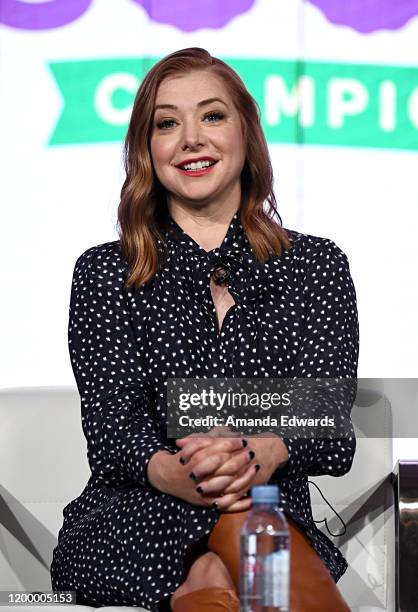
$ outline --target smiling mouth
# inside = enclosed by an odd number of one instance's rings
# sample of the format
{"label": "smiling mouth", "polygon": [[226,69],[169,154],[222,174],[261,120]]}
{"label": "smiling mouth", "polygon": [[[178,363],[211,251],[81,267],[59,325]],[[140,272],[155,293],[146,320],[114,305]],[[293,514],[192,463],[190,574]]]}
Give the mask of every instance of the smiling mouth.
{"label": "smiling mouth", "polygon": [[186,170],[180,166],[176,166],[177,171],[178,170],[185,175],[190,176],[200,176],[209,173],[218,162],[220,160],[216,160],[213,164],[212,162],[209,166],[193,169],[190,169]]}

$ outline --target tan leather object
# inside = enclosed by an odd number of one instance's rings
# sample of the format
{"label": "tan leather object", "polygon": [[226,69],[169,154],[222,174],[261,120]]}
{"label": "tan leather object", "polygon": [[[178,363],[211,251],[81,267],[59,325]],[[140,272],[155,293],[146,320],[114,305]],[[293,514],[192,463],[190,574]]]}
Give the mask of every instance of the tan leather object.
{"label": "tan leather object", "polygon": [[239,600],[235,591],[216,587],[211,587],[197,590],[179,597],[170,605],[173,612],[239,612]]}
{"label": "tan leather object", "polygon": [[[343,599],[334,580],[323,562],[310,543],[308,538],[293,520],[287,518],[289,527],[291,544],[290,591],[290,612],[349,612],[349,608]],[[228,569],[238,593],[239,591],[240,530],[248,512],[238,512],[236,513],[223,513],[209,536],[208,545],[209,550],[219,555]]]}

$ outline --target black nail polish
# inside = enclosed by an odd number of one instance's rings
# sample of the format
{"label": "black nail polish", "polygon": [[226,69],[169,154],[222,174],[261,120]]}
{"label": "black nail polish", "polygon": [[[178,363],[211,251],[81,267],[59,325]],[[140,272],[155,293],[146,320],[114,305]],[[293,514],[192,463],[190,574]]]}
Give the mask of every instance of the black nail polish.
{"label": "black nail polish", "polygon": [[255,467],[256,472],[258,472],[261,467],[259,464],[256,464]]}
{"label": "black nail polish", "polygon": [[246,439],[243,439],[242,442],[244,448],[248,446],[248,443]]}
{"label": "black nail polish", "polygon": [[189,476],[192,480],[196,481],[197,479],[196,475],[192,472],[189,475]]}
{"label": "black nail polish", "polygon": [[196,490],[198,493],[203,494],[203,490],[201,486],[198,486],[196,489]]}
{"label": "black nail polish", "polygon": [[255,457],[255,452],[251,450],[250,452],[249,450],[249,456],[251,460]]}
{"label": "black nail polish", "polygon": [[217,509],[218,509],[218,504],[215,500],[214,502],[212,502],[211,506],[212,504],[212,508],[213,507]]}
{"label": "black nail polish", "polygon": [[186,464],[185,463],[185,459],[182,457],[181,456],[179,460],[182,465]]}

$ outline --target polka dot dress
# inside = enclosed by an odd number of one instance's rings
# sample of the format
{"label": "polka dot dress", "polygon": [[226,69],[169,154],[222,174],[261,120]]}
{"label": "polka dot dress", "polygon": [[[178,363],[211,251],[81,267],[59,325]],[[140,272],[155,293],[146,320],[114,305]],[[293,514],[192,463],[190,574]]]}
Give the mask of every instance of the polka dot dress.
{"label": "polka dot dress", "polygon": [[[255,258],[236,212],[220,247],[206,253],[169,215],[158,244],[162,257],[161,267],[151,280],[137,289],[124,289],[128,267],[121,254],[119,240],[88,248],[75,263],[70,303],[69,346],[71,361],[81,400],[82,427],[86,438],[91,476],[80,496],[66,505],[51,568],[52,587],[77,591],[77,602],[95,606],[114,605],[142,606],[152,611],[167,610],[170,596],[185,578],[185,564],[196,555],[219,518],[217,509],[195,506],[154,489],[147,480],[147,465],[152,455],[161,449],[176,452],[175,441],[166,437],[165,408],[167,378],[284,377],[318,377],[355,378],[357,374],[358,328],[355,292],[345,254],[330,240],[288,231],[292,247],[261,265]],[[281,505],[286,514],[298,522],[337,581],[348,566],[342,554],[313,523],[307,476],[324,474],[341,475],[349,471],[355,450],[354,432],[344,439],[324,440],[285,438],[290,458],[285,468],[274,473],[271,480],[281,486]],[[221,259],[231,267],[229,289],[235,301],[219,327],[209,285],[210,276]]]}

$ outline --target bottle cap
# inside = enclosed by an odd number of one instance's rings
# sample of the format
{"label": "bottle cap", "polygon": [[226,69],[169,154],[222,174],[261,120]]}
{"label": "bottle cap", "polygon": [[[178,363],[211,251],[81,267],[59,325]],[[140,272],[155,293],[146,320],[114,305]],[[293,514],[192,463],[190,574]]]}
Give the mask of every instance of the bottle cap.
{"label": "bottle cap", "polygon": [[279,488],[277,485],[259,485],[252,488],[251,491],[252,502],[255,503],[278,504],[280,499]]}

